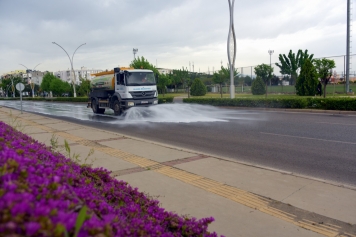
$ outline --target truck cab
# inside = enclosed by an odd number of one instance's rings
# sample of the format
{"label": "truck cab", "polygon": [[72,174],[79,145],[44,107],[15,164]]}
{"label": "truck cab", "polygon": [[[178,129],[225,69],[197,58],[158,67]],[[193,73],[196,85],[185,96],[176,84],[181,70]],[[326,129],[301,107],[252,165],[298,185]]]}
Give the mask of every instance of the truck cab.
{"label": "truck cab", "polygon": [[136,106],[149,106],[158,104],[158,96],[156,79],[152,70],[127,68],[116,68],[111,71],[94,74],[96,76],[92,82],[92,90],[89,96],[89,101],[87,107],[91,107],[94,113],[104,113],[106,109],[113,109],[115,115],[120,115],[123,111]]}

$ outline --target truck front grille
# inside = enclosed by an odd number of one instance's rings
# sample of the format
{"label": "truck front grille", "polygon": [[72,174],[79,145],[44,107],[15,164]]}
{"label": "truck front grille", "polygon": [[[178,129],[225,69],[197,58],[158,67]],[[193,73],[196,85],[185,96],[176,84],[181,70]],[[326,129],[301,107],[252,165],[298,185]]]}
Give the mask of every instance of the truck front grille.
{"label": "truck front grille", "polygon": [[134,99],[144,99],[153,98],[156,91],[136,91],[134,92],[129,92],[133,98]]}

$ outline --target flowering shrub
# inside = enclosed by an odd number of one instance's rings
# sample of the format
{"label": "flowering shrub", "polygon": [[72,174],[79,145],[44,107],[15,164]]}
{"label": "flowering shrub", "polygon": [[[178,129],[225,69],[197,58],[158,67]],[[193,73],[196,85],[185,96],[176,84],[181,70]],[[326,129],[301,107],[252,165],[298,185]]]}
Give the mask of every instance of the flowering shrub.
{"label": "flowering shrub", "polygon": [[94,169],[87,166],[80,166],[69,159],[27,136],[0,121],[0,235],[17,236],[75,236],[76,222],[79,212],[84,207],[88,207],[84,217],[84,222],[79,231],[78,236],[94,236],[98,237],[107,236],[217,236],[217,234],[208,232],[207,227],[214,220],[212,217],[199,220],[192,218],[182,217],[160,208],[158,200],[152,200],[126,183],[110,177],[109,172],[101,168]]}

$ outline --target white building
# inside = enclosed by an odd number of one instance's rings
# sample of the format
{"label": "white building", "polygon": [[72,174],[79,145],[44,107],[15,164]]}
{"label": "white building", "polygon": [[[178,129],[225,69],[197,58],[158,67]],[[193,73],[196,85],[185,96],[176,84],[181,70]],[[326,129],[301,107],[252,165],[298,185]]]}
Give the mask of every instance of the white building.
{"label": "white building", "polygon": [[[104,70],[96,69],[88,69],[84,67],[83,67],[79,70],[74,70],[76,80],[76,84],[79,85],[80,83],[80,78],[90,80],[94,77],[91,74],[102,72]],[[68,70],[58,71],[54,72],[54,75],[62,80],[67,82],[70,83],[72,82],[72,72],[69,68]]]}
{"label": "white building", "polygon": [[23,73],[22,76],[24,80],[24,83],[29,84],[29,83],[33,83],[39,86],[41,85],[43,78],[43,76],[49,71],[44,72],[28,70],[26,70],[26,73]]}
{"label": "white building", "polygon": [[168,74],[173,73],[173,69],[158,68],[157,69],[160,74],[166,74],[164,75]]}

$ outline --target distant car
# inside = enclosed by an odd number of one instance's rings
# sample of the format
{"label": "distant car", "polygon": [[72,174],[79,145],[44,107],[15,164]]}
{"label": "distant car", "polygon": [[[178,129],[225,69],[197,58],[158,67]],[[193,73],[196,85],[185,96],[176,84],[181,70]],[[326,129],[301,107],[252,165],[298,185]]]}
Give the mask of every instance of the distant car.
{"label": "distant car", "polygon": [[62,97],[68,97],[69,95],[69,93],[62,93]]}

